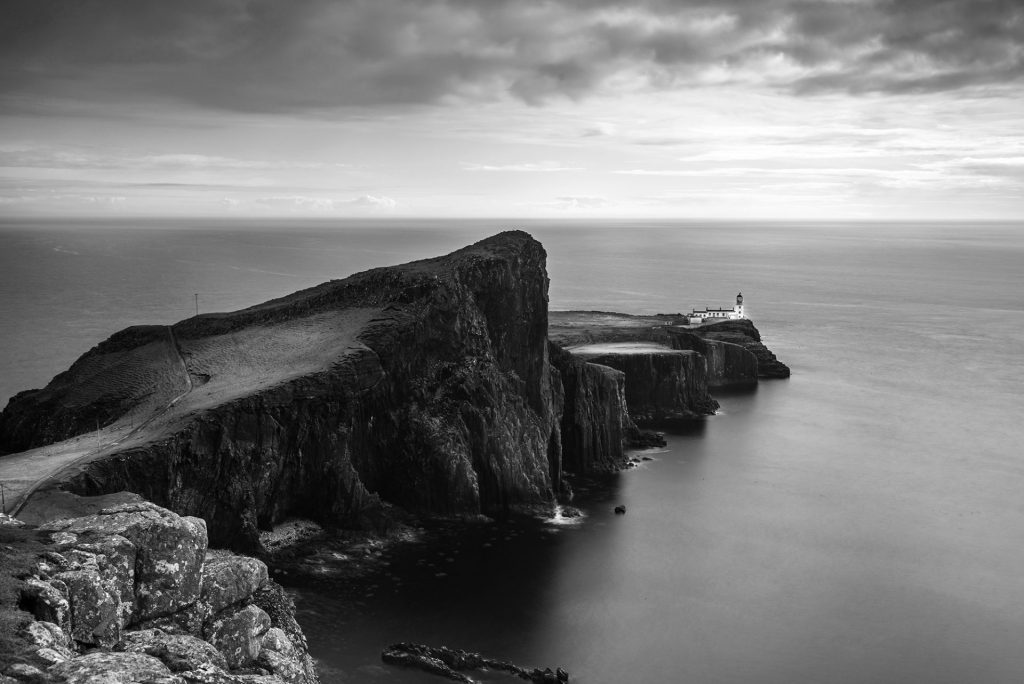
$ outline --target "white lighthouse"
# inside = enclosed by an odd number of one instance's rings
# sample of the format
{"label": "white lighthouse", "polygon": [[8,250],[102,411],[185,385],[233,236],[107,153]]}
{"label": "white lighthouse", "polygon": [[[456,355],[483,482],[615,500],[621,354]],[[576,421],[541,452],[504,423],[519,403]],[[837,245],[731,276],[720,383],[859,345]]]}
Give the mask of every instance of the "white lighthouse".
{"label": "white lighthouse", "polygon": [[687,316],[689,324],[694,325],[698,325],[710,320],[723,319],[728,320],[741,319],[746,318],[744,310],[742,293],[738,293],[736,297],[736,301],[733,309],[719,308],[707,308],[699,310],[695,309]]}

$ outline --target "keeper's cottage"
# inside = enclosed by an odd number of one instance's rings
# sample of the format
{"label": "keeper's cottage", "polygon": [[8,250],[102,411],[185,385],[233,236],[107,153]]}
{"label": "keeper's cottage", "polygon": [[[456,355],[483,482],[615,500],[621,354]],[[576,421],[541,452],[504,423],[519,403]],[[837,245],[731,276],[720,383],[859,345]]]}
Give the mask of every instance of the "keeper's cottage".
{"label": "keeper's cottage", "polygon": [[736,303],[734,307],[730,309],[725,309],[719,308],[715,309],[707,308],[700,310],[695,309],[687,316],[691,325],[702,323],[709,319],[741,319],[745,318],[742,293],[738,293],[736,297]]}

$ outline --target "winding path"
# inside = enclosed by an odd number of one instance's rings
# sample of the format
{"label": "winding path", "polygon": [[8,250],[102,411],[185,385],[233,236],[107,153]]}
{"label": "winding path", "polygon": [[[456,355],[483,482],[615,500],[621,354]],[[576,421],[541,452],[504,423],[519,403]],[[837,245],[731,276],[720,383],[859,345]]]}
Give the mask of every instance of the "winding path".
{"label": "winding path", "polygon": [[[100,442],[91,448],[85,446],[97,432],[85,433],[56,444],[27,451],[0,457],[0,484],[5,486],[4,512],[16,517],[35,493],[45,485],[56,480],[66,471],[92,459],[105,450],[131,438],[150,425],[154,420],[163,415],[193,390],[193,383],[172,326],[167,326],[169,341],[185,379],[185,390],[125,434],[104,443]],[[17,492],[16,496],[10,501],[6,495],[12,483],[16,483],[26,475],[33,475],[32,466],[42,459],[53,460],[41,476],[35,472],[36,479],[28,481],[27,487]],[[65,452],[51,453],[62,445],[69,449]],[[76,447],[74,442],[83,442],[83,447]]]}

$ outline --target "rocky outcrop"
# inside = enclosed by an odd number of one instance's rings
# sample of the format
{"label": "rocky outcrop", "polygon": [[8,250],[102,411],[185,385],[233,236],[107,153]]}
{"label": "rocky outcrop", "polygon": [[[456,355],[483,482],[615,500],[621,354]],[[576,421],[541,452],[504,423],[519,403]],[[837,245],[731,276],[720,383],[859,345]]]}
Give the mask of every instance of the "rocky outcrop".
{"label": "rocky outcrop", "polygon": [[708,372],[705,357],[694,351],[652,347],[640,349],[625,348],[617,351],[616,344],[578,347],[570,349],[574,356],[582,360],[621,371],[625,377],[625,398],[629,413],[635,423],[642,427],[662,426],[690,420],[714,413],[719,404],[708,394]]}
{"label": "rocky outcrop", "polygon": [[549,357],[564,390],[563,406],[561,411],[560,432],[562,455],[562,467],[568,472],[581,473],[617,467],[623,460],[622,444],[633,437],[636,429],[626,405],[626,380],[622,372],[609,367],[586,362],[552,343],[549,348]]}
{"label": "rocky outcrop", "polygon": [[303,636],[294,619],[294,609],[280,587],[268,579],[266,566],[259,560],[207,549],[206,527],[202,520],[182,517],[150,503],[134,503],[103,510],[96,515],[54,522],[38,529],[51,539],[45,551],[38,554],[33,573],[25,578],[18,606],[34,617],[21,629],[28,649],[13,655],[0,674],[19,682],[89,683],[96,682],[161,682],[171,684],[260,682],[264,684],[318,684],[318,679]]}
{"label": "rocky outcrop", "polygon": [[687,333],[711,341],[716,341],[740,346],[752,354],[757,360],[757,370],[759,378],[785,378],[790,376],[790,369],[775,356],[761,341],[761,335],[750,319],[739,319],[712,322],[690,329]]}
{"label": "rocky outcrop", "polygon": [[683,316],[661,314],[649,316],[638,316],[618,313],[589,311],[551,311],[549,335],[553,343],[566,348],[599,344],[648,343],[679,349],[696,351],[704,356],[708,363],[708,386],[713,389],[728,387],[747,387],[756,385],[758,378],[773,378],[788,377],[789,371],[761,341],[760,334],[749,319],[715,321],[691,327]]}
{"label": "rocky outcrop", "polygon": [[471,684],[475,681],[467,675],[463,674],[463,670],[484,670],[505,672],[536,684],[559,684],[569,681],[569,674],[563,668],[551,669],[525,668],[509,662],[488,658],[478,653],[444,647],[433,647],[425,645],[403,642],[390,645],[382,651],[382,661],[389,664],[418,669],[455,681]]}
{"label": "rocky outcrop", "polygon": [[714,389],[729,387],[750,387],[756,385],[759,377],[759,365],[757,357],[741,345],[704,337],[688,332],[674,332],[670,335],[674,348],[691,350],[701,354],[707,362],[709,388]]}
{"label": "rocky outcrop", "polygon": [[[611,376],[590,371],[569,380],[568,393],[548,359],[546,255],[541,245],[524,233],[510,231],[443,257],[362,273],[239,312],[203,315],[174,325],[166,337],[182,358],[170,360],[149,331],[124,332],[94,349],[47,387],[43,395],[20,395],[0,417],[0,449],[21,448],[27,424],[46,440],[95,428],[92,413],[57,409],[51,418],[36,414],[60,406],[81,369],[88,369],[88,383],[116,406],[115,379],[126,375],[171,378],[185,364],[193,389],[154,414],[145,425],[63,480],[64,487],[85,496],[129,490],[170,509],[207,520],[210,543],[244,549],[258,549],[259,531],[292,516],[328,524],[380,529],[404,511],[431,514],[478,513],[500,516],[515,510],[553,509],[563,465],[563,406],[573,407],[569,424],[592,434],[571,441],[573,469],[621,460],[621,443],[594,422],[618,413],[617,408],[586,404],[618,396]],[[131,389],[121,399],[129,403],[137,392]]]}

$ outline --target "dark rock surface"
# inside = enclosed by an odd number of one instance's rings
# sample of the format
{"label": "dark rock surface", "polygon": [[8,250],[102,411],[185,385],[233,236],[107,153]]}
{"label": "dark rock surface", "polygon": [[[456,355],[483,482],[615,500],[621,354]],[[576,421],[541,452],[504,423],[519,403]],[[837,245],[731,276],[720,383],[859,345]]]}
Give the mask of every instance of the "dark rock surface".
{"label": "dark rock surface", "polygon": [[549,668],[542,670],[538,668],[529,669],[508,662],[488,658],[478,653],[443,647],[434,647],[418,644],[404,642],[390,645],[382,651],[382,661],[389,664],[415,668],[455,681],[471,684],[474,680],[460,671],[483,669],[505,672],[538,684],[555,684],[569,681],[569,674],[562,668],[553,671]]}
{"label": "dark rock surface", "polygon": [[[569,392],[548,359],[546,252],[525,232],[507,232],[440,258],[368,271],[235,313],[202,315],[173,325],[174,335],[198,387],[147,428],[65,478],[61,486],[86,496],[128,489],[170,509],[207,520],[211,544],[256,550],[259,532],[288,517],[308,518],[322,523],[381,530],[404,511],[431,514],[482,513],[499,516],[516,510],[553,507],[563,466],[563,424],[575,430],[568,452],[574,469],[621,461],[620,427],[605,425],[619,408],[591,403],[617,399],[615,374],[562,364]],[[302,325],[321,335],[338,333],[321,321],[347,312],[363,312],[345,350],[328,346],[311,370],[242,393],[214,395],[218,375],[197,369],[202,352],[225,339],[259,348],[263,338],[284,327]],[[46,417],[82,367],[96,373],[122,365],[135,347],[155,344],[152,330],[129,329],[91,351],[45,390],[46,403],[36,393],[16,396],[0,418],[0,450],[23,448],[26,424],[46,441],[95,428],[92,413],[67,409]],[[147,358],[160,356],[148,347]]]}
{"label": "dark rock surface", "polygon": [[622,443],[640,435],[629,414],[626,404],[626,385],[624,373],[609,367],[586,362],[552,343],[549,347],[549,357],[564,389],[563,407],[561,411],[560,432],[563,469],[575,473],[584,473],[605,467],[620,465],[622,458]]}
{"label": "dark rock surface", "polygon": [[727,320],[709,323],[690,329],[688,333],[710,341],[716,341],[741,346],[756,357],[758,377],[765,378],[785,378],[790,376],[790,369],[783,363],[762,343],[760,333],[751,320],[747,319]]}
{"label": "dark rock surface", "polygon": [[706,358],[694,351],[670,349],[666,348],[647,351],[608,351],[601,347],[582,347],[569,350],[581,360],[622,371],[625,376],[625,397],[630,416],[637,425],[644,427],[665,425],[690,420],[714,413],[719,403],[708,394],[708,372]]}
{"label": "dark rock surface", "polygon": [[708,386],[712,389],[727,387],[750,387],[756,385],[759,377],[759,363],[757,357],[742,345],[702,336],[694,333],[673,331],[671,335],[672,343],[675,348],[692,350],[698,352],[706,359],[708,372]]}

